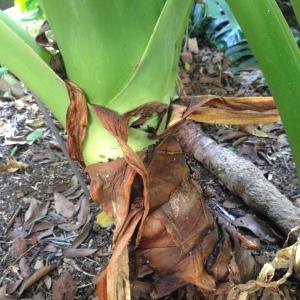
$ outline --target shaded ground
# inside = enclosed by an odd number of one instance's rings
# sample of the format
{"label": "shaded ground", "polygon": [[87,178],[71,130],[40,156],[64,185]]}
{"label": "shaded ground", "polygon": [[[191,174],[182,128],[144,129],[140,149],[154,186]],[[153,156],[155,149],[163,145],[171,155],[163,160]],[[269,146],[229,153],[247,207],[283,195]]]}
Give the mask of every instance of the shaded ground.
{"label": "shaded ground", "polygon": [[[26,165],[15,164],[8,171],[0,173],[0,286],[9,285],[9,289],[17,289],[15,282],[47,264],[60,263],[53,271],[22,294],[22,298],[51,299],[55,280],[65,271],[70,271],[78,289],[76,299],[94,299],[94,278],[105,265],[110,253],[112,229],[103,229],[94,222],[99,209],[95,204],[90,203],[90,214],[85,196],[35,102],[29,94],[16,97],[4,97],[2,92],[0,103],[0,160],[4,167],[7,163],[7,158],[13,155],[13,159]],[[295,167],[287,140],[281,122],[260,127],[214,126],[203,125],[206,132],[220,143],[252,161],[265,172],[266,178],[272,182],[292,201],[300,208],[300,187],[296,178]],[[204,46],[199,53],[195,55],[188,71],[182,68],[181,75],[185,94],[252,95],[269,95],[268,89],[259,70],[246,70],[237,75],[232,74],[222,53]],[[276,228],[276,224],[269,225],[249,218],[252,213],[241,201],[232,195],[207,171],[198,163],[188,157],[189,164],[195,179],[203,185],[206,192],[211,198],[209,205],[212,210],[220,210],[244,222],[236,225],[244,228],[265,250],[261,261],[272,258],[277,248],[281,246],[280,234]],[[83,249],[72,253],[72,257],[64,251],[71,249]],[[178,295],[174,294],[167,299],[178,299]],[[17,215],[13,222],[9,222],[16,211]],[[60,200],[64,209],[59,209],[58,204]],[[36,139],[28,136],[34,131]],[[61,135],[65,135],[64,131],[59,127]],[[40,292],[44,298],[38,298]],[[91,249],[96,249],[90,254]]]}

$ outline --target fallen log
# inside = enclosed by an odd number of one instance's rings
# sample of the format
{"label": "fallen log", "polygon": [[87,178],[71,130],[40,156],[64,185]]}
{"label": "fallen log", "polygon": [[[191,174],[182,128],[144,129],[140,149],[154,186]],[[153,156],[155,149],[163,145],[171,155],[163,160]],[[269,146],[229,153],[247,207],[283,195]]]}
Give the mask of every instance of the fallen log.
{"label": "fallen log", "polygon": [[183,150],[192,155],[216,176],[220,179],[227,188],[233,193],[242,198],[245,203],[256,211],[268,217],[280,230],[286,234],[294,227],[300,224],[300,209],[290,201],[270,182],[265,178],[262,172],[250,161],[239,156],[230,150],[218,145],[215,141],[204,134],[199,125],[191,121],[187,121],[181,125],[176,134]]}

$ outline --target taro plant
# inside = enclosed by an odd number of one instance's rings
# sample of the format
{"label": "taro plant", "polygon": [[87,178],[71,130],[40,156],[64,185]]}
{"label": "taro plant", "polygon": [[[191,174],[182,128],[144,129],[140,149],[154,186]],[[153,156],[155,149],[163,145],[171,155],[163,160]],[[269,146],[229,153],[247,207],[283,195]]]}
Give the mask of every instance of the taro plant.
{"label": "taro plant", "polygon": [[[97,283],[97,294],[100,299],[130,299],[129,268],[129,254],[134,257],[136,268],[133,283],[136,298],[150,293],[154,298],[159,298],[189,283],[193,284],[204,293],[214,293],[225,282],[233,282],[232,274],[227,273],[221,278],[206,270],[205,261],[209,255],[221,255],[223,251],[235,253],[235,245],[231,243],[227,233],[221,240],[219,229],[211,213],[205,206],[203,196],[193,183],[179,145],[172,136],[165,139],[153,150],[146,153],[147,147],[156,141],[149,136],[157,136],[166,125],[165,115],[170,101],[176,94],[176,85],[179,55],[193,0],[153,0],[149,1],[131,0],[81,0],[40,0],[40,4],[52,30],[64,63],[68,80],[64,81],[50,67],[52,54],[37,44],[35,40],[8,18],[4,13],[0,12],[0,62],[23,81],[28,88],[39,98],[68,130],[68,145],[70,156],[84,164],[91,179],[91,195],[114,220],[115,226],[113,255],[107,267],[101,274]],[[158,275],[156,282],[138,282],[141,278],[152,272]],[[204,104],[215,97],[202,98]],[[129,253],[127,245],[131,242],[133,251]],[[226,259],[224,263],[226,268],[230,261]],[[211,269],[220,267],[212,264]]]}

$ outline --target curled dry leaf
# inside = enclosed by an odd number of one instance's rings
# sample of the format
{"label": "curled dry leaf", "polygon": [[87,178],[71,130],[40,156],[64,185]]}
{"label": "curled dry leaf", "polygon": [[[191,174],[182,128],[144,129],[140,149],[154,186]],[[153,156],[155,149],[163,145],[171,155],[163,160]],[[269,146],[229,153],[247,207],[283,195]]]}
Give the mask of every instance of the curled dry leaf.
{"label": "curled dry leaf", "polygon": [[224,124],[239,125],[260,124],[271,123],[280,120],[279,114],[276,108],[275,103],[272,97],[222,97],[209,95],[207,96],[182,97],[172,106],[173,110],[169,123],[169,127],[181,122],[186,119],[194,120],[194,121],[212,124]]}
{"label": "curled dry leaf", "polygon": [[49,202],[41,202],[34,198],[28,198],[30,199],[26,199],[29,201],[30,205],[28,209],[25,214],[25,223],[29,225],[30,224],[34,223],[36,221],[41,219],[46,216],[48,210],[49,204]]}
{"label": "curled dry leaf", "polygon": [[54,207],[57,213],[60,214],[66,218],[71,218],[73,215],[75,211],[75,207],[73,203],[70,201],[63,195],[59,193],[55,192],[54,194],[54,198],[55,204],[54,202]]}
{"label": "curled dry leaf", "polygon": [[81,151],[83,142],[85,137],[88,124],[88,110],[85,96],[83,92],[77,85],[70,81],[67,81],[66,84],[68,91],[69,95],[70,103],[67,113],[67,130],[68,134],[67,143],[67,147],[71,158],[78,161],[83,164],[83,161]]}
{"label": "curled dry leaf", "polygon": [[[212,293],[218,291],[224,294],[229,290],[231,284],[223,285],[224,281],[228,283],[233,281],[233,276],[229,271],[228,265],[234,258],[228,249],[228,257],[216,259],[215,278],[207,272],[205,262],[217,247],[219,240],[219,231],[210,211],[206,208],[203,193],[192,181],[189,175],[189,170],[185,162],[183,153],[174,137],[170,137],[161,142],[145,167],[148,177],[148,184],[144,189],[148,187],[149,209],[146,215],[144,226],[141,227],[141,218],[147,208],[141,206],[145,192],[141,190],[140,179],[125,160],[117,160],[109,163],[92,165],[87,168],[91,181],[92,198],[100,203],[105,212],[114,218],[116,225],[116,232],[114,238],[114,250],[108,266],[101,274],[97,282],[97,294],[100,299],[115,299],[120,295],[120,291],[117,287],[123,286],[123,297],[126,293],[129,279],[126,246],[130,240],[138,247],[134,250],[137,277],[142,278],[144,274],[154,271],[158,276],[159,280],[153,283],[151,295],[157,299],[189,283],[193,284],[206,293]],[[149,293],[149,286],[140,283],[138,293],[142,293],[141,288],[145,287],[145,293]],[[237,274],[241,274],[239,270],[241,262],[237,261],[234,265]],[[134,234],[141,231],[141,237],[139,241]],[[248,268],[243,274],[249,275]],[[230,245],[229,249],[234,249],[235,245]],[[237,282],[241,279],[239,275]],[[105,180],[108,176],[109,180]]]}
{"label": "curled dry leaf", "polygon": [[76,284],[73,279],[71,274],[69,272],[65,272],[60,275],[58,279],[54,282],[52,291],[53,293],[53,300],[73,300],[76,296],[77,292],[77,288]]}

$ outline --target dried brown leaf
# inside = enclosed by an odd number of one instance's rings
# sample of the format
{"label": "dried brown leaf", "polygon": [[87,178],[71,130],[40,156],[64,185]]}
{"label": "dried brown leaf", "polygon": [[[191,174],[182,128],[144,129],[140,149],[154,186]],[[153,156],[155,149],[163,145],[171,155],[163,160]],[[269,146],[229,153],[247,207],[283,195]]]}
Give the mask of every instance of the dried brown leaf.
{"label": "dried brown leaf", "polygon": [[59,193],[55,192],[54,194],[54,198],[55,204],[54,202],[54,207],[57,213],[60,214],[66,218],[70,218],[74,215],[75,209],[75,208],[74,204],[70,201],[63,195]]}
{"label": "dried brown leaf", "polygon": [[26,252],[28,243],[27,242],[25,239],[18,239],[14,241],[12,245],[9,249],[9,251],[12,257],[17,258],[21,256]]}
{"label": "dried brown leaf", "polygon": [[68,91],[70,100],[70,104],[67,113],[67,133],[68,131],[67,147],[71,158],[77,160],[83,164],[82,154],[81,153],[83,141],[84,141],[88,124],[88,111],[87,104],[85,96],[83,92],[77,85],[70,81],[67,81],[66,84]]}
{"label": "dried brown leaf", "polygon": [[78,212],[77,219],[79,224],[82,225],[86,223],[88,218],[90,214],[90,205],[89,200],[88,198],[84,196],[85,197],[81,198],[80,207],[79,214]]}
{"label": "dried brown leaf", "polygon": [[19,266],[22,277],[25,278],[29,277],[31,275],[31,271],[29,265],[29,263],[25,257],[22,257],[19,262]]}
{"label": "dried brown leaf", "polygon": [[48,209],[49,206],[49,202],[41,202],[34,198],[29,198],[30,205],[28,209],[25,214],[25,223],[29,225],[30,224],[34,223],[36,221],[41,219],[46,216]]}
{"label": "dried brown leaf", "polygon": [[76,297],[77,291],[77,287],[75,282],[72,277],[72,276],[69,272],[65,272],[60,275],[58,279],[54,282],[52,291],[53,293],[53,300],[72,300]]}
{"label": "dried brown leaf", "polygon": [[87,222],[83,228],[82,229],[80,233],[75,239],[72,244],[70,248],[77,248],[85,241],[89,234],[92,227],[92,224],[88,222]]}
{"label": "dried brown leaf", "polygon": [[[226,124],[239,125],[258,124],[271,123],[280,120],[280,116],[279,115],[272,97],[221,97],[210,95],[206,96],[183,97],[173,106],[173,110],[169,124],[173,125],[181,122],[186,119],[195,120],[193,121],[215,124]],[[187,108],[184,112],[182,106]]]}

